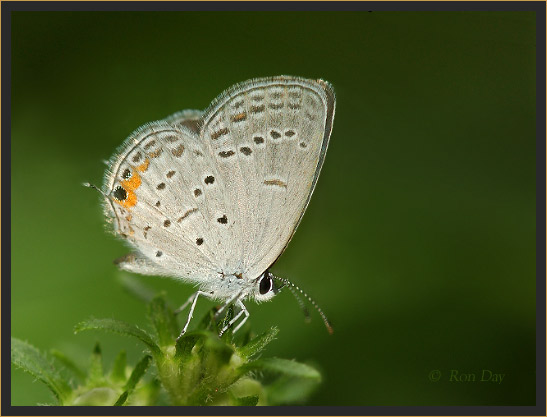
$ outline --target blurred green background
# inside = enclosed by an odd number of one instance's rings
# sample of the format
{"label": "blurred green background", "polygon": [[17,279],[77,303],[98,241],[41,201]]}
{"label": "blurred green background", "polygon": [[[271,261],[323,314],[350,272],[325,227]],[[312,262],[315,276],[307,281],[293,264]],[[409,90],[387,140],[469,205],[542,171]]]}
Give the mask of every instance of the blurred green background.
{"label": "blurred green background", "polygon": [[[108,363],[124,347],[134,364],[144,348],[132,339],[98,333],[72,334],[73,325],[91,316],[115,318],[146,326],[145,307],[122,288],[113,260],[129,250],[105,230],[98,193],[80,186],[83,181],[101,184],[105,160],[137,126],[186,108],[204,109],[215,96],[234,83],[255,77],[283,74],[326,79],[334,85],[338,99],[333,134],[321,178],[299,230],[273,271],[298,283],[314,297],[331,318],[336,332],[330,337],[317,314],[307,326],[293,297],[287,292],[262,305],[249,304],[251,327],[258,333],[276,324],[282,330],[265,355],[311,361],[323,371],[324,382],[307,403],[314,405],[531,405],[535,403],[535,18],[533,12],[370,12],[13,12],[12,27],[12,336],[27,340],[44,350],[60,349],[83,363],[99,339]],[[12,374],[12,404],[29,405],[51,401],[47,389],[16,369]],[[134,276],[133,280],[167,292],[174,306],[183,303],[193,288],[168,279]],[[501,383],[479,382],[483,369],[506,375]],[[450,381],[451,371],[477,375],[476,383]],[[198,318],[214,305],[206,300],[198,303]],[[440,381],[431,381],[432,371],[440,370]]]}

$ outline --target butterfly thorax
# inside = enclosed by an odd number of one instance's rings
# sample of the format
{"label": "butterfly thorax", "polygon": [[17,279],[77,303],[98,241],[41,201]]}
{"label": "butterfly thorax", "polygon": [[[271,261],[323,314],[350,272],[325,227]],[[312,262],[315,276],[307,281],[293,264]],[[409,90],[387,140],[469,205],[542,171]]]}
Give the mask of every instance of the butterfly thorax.
{"label": "butterfly thorax", "polygon": [[209,294],[213,298],[218,300],[225,301],[238,295],[242,298],[247,298],[252,293],[252,289],[256,286],[256,278],[253,279],[245,277],[239,272],[231,274],[222,272],[219,272],[216,280],[203,282],[200,283],[200,289]]}

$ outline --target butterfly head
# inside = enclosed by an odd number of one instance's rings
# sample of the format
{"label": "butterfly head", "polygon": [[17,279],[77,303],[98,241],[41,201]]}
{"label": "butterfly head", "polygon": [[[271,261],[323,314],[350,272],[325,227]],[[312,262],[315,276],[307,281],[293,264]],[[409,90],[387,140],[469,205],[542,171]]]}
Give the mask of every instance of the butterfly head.
{"label": "butterfly head", "polygon": [[280,286],[274,276],[267,270],[257,279],[252,292],[252,296],[257,302],[261,302],[268,301],[276,295],[279,291],[283,285]]}

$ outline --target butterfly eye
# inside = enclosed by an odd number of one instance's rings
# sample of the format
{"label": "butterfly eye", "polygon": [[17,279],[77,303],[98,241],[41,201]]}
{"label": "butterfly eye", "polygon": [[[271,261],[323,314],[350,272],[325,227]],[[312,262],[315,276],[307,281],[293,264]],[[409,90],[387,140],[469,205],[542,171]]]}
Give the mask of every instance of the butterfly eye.
{"label": "butterfly eye", "polygon": [[259,291],[261,295],[263,295],[267,293],[271,290],[273,286],[273,282],[271,278],[269,276],[265,275],[261,280],[259,286]]}

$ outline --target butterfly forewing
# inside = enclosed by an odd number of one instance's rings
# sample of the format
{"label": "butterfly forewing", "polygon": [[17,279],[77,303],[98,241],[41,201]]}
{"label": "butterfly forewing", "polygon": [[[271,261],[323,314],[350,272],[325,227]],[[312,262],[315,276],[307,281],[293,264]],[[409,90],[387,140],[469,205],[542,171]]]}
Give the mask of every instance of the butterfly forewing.
{"label": "butterfly forewing", "polygon": [[218,98],[205,113],[203,121],[202,140],[210,152],[225,189],[225,200],[232,214],[231,220],[233,244],[228,252],[233,258],[225,261],[234,268],[242,267],[248,278],[256,278],[274,262],[286,246],[297,226],[309,200],[322,164],[329,138],[334,114],[334,93],[327,83],[288,77],[273,78],[251,80],[233,87]]}

